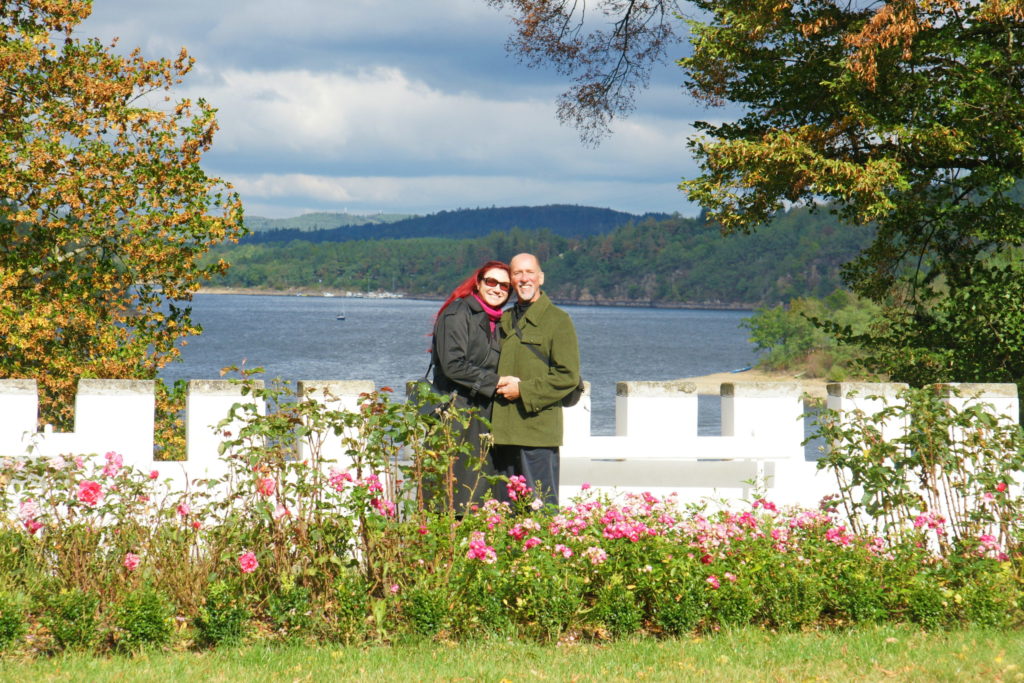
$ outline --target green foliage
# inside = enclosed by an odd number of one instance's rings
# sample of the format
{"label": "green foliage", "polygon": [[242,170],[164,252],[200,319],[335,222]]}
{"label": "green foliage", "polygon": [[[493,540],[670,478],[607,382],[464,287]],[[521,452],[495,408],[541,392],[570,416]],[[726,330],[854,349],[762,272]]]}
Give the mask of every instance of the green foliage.
{"label": "green foliage", "polygon": [[913,304],[887,305],[878,320],[862,331],[844,330],[839,337],[867,350],[864,364],[874,371],[887,374],[895,381],[906,382],[916,386],[945,381],[970,382],[1012,382],[1024,387],[1024,311],[1019,304],[1024,296],[1024,274],[1017,252],[1001,259],[991,258],[973,268],[968,278],[953,287],[947,278],[940,285],[919,287]]}
{"label": "green foliage", "polygon": [[614,637],[622,637],[636,633],[641,629],[644,615],[644,611],[637,598],[636,586],[625,584],[622,577],[615,574],[606,585],[602,586],[595,598],[595,606],[589,618],[597,624],[604,627]]}
{"label": "green foliage", "polygon": [[298,636],[308,631],[314,623],[314,617],[312,609],[311,591],[307,587],[295,584],[293,578],[282,582],[279,588],[270,594],[267,607],[267,614],[271,623],[280,635],[286,638]]}
{"label": "green foliage", "polygon": [[843,290],[837,290],[823,299],[807,298],[793,299],[785,306],[759,308],[753,316],[740,323],[750,331],[749,341],[759,350],[766,351],[758,358],[758,365],[773,370],[789,370],[801,367],[808,377],[824,377],[836,381],[843,380],[856,373],[855,365],[863,354],[863,350],[855,345],[839,343],[829,331],[838,327],[852,331],[863,331],[878,317],[878,310],[876,306]]}
{"label": "green foliage", "polygon": [[758,587],[760,618],[766,625],[780,630],[795,629],[811,626],[818,622],[823,608],[822,583],[792,561],[783,561],[762,569],[764,575]]}
{"label": "green foliage", "polygon": [[75,588],[62,590],[43,596],[43,622],[52,636],[55,648],[59,650],[87,650],[92,648],[100,638],[98,613],[99,595]]}
{"label": "green foliage", "polygon": [[113,616],[115,629],[113,635],[117,649],[133,652],[144,648],[163,646],[170,643],[174,632],[173,622],[174,610],[168,599],[162,593],[151,587],[145,587],[128,593],[114,609]]}
{"label": "green foliage", "polygon": [[676,559],[670,562],[663,573],[649,574],[643,583],[646,600],[655,626],[663,632],[672,636],[681,636],[695,632],[697,628],[708,612],[707,587],[703,576],[693,564]]}
{"label": "green foliage", "polygon": [[424,636],[433,636],[447,628],[451,615],[447,592],[437,586],[424,582],[413,587],[404,594],[401,601],[403,613],[409,621],[413,631]]}
{"label": "green foliage", "polygon": [[1024,36],[1017,3],[916,3],[905,6],[832,2],[765,5],[737,0],[696,0],[698,18],[691,21],[693,53],[680,61],[691,92],[713,105],[734,104],[744,113],[735,121],[696,124],[702,135],[691,142],[702,173],[681,185],[728,232],[751,232],[785,206],[807,204],[835,214],[845,225],[874,225],[874,237],[843,270],[844,284],[881,307],[881,320],[854,340],[870,353],[870,368],[916,385],[941,381],[1021,381],[1024,320],[1019,304],[1023,289],[1018,253],[1024,242],[1024,211],[1019,188],[1024,175],[1024,133],[1018,123],[1024,116],[1024,60],[1018,47]]}
{"label": "green foliage", "polygon": [[195,620],[197,635],[197,643],[201,646],[211,646],[230,645],[240,642],[247,633],[251,613],[246,603],[246,599],[238,583],[218,580],[209,584],[205,592],[204,599]]}
{"label": "green foliage", "polygon": [[367,634],[367,621],[370,610],[370,589],[362,575],[354,571],[342,573],[337,579],[328,604],[325,617],[330,623],[328,638],[347,644],[361,641]]}
{"label": "green foliage", "polygon": [[22,594],[0,589],[0,653],[17,643],[27,630],[26,615],[26,599]]}
{"label": "green foliage", "polygon": [[[829,574],[827,584],[837,588],[827,592],[824,596],[823,612],[840,624],[876,623],[885,620],[889,614],[888,607],[887,585],[890,581],[886,573],[887,565],[874,561],[871,555],[864,549],[857,549],[823,565],[823,570]],[[894,577],[890,583],[898,583],[898,579]]]}
{"label": "green foliage", "polygon": [[911,622],[933,631],[950,625],[956,614],[952,604],[952,593],[942,585],[937,574],[926,572],[913,577],[900,592],[906,616]]}

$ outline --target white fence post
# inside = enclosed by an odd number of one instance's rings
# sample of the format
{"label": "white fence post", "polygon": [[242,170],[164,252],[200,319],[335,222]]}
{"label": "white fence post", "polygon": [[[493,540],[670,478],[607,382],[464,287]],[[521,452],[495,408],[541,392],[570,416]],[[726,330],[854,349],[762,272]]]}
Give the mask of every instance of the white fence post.
{"label": "white fence post", "polygon": [[576,443],[589,438],[591,434],[591,383],[584,380],[584,390],[583,394],[575,406],[562,408],[563,418],[563,443]]}
{"label": "white fence post", "polygon": [[[359,410],[359,395],[373,392],[375,388],[374,382],[367,380],[327,381],[304,380],[297,382],[297,399],[303,401],[316,401],[324,406],[325,410],[355,412]],[[335,461],[340,469],[347,469],[350,465],[350,458],[346,455],[343,440],[346,435],[336,436],[332,434],[311,436],[318,442],[317,450],[321,459]],[[311,458],[314,454],[307,439],[299,443],[298,459],[303,460]]]}
{"label": "white fence post", "polygon": [[1012,383],[945,383],[937,386],[939,390],[945,398],[946,402],[959,412],[972,405],[987,405],[995,415],[1012,423],[1018,422],[1019,416],[1019,402],[1017,386]]}
{"label": "white fence post", "polygon": [[[183,466],[191,478],[204,477],[219,477],[226,473],[228,467],[218,452],[220,443],[225,440],[225,432],[230,433],[232,438],[236,437],[241,424],[236,421],[220,429],[215,426],[227,417],[235,403],[248,403],[255,404],[260,415],[265,413],[264,401],[249,395],[244,397],[241,384],[227,380],[190,380],[188,384],[186,403],[186,447],[188,458],[187,463],[175,463]],[[253,386],[263,388],[263,381],[254,381]]]}
{"label": "white fence post", "polygon": [[0,455],[24,455],[37,430],[38,408],[38,391],[36,379],[0,379]]}
{"label": "white fence post", "polygon": [[125,464],[140,468],[149,468],[153,461],[154,421],[155,415],[155,382],[150,380],[81,379],[78,384],[75,406],[75,439],[79,453],[96,453],[101,454],[112,451],[122,454]]}
{"label": "white fence post", "polygon": [[[849,422],[849,416],[858,411],[869,419],[887,407],[903,406],[904,401],[899,395],[909,387],[906,383],[898,383],[841,382],[827,384],[827,407],[839,413],[839,418],[844,424]],[[881,437],[886,441],[891,441],[906,434],[907,424],[906,418],[897,418],[888,419],[880,425]]]}
{"label": "white fence post", "polygon": [[722,436],[752,437],[758,441],[758,448],[771,452],[774,457],[772,462],[758,462],[757,487],[764,489],[771,488],[771,495],[781,500],[806,500],[810,491],[827,491],[830,487],[824,478],[816,477],[816,465],[806,461],[802,444],[804,436],[803,421],[804,408],[801,385],[793,382],[738,382],[721,384]]}
{"label": "white fence post", "polygon": [[644,436],[670,430],[680,438],[685,439],[697,436],[698,414],[698,397],[696,383],[676,380],[672,381],[630,381],[616,383],[616,436]]}

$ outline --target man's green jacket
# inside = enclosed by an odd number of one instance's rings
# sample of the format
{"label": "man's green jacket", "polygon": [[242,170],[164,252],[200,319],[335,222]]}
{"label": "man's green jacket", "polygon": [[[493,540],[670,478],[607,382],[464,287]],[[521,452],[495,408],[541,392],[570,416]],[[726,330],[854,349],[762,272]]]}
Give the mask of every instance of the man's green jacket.
{"label": "man's green jacket", "polygon": [[[520,399],[510,402],[496,395],[491,420],[495,444],[515,445],[527,447],[559,447],[563,440],[563,424],[561,399],[577,386],[580,378],[578,341],[574,326],[569,315],[554,305],[543,291],[518,322],[522,340],[514,331],[512,311],[506,311],[500,321],[503,339],[498,368],[498,376],[515,376],[520,378]],[[529,349],[531,345],[549,359],[550,366]]]}

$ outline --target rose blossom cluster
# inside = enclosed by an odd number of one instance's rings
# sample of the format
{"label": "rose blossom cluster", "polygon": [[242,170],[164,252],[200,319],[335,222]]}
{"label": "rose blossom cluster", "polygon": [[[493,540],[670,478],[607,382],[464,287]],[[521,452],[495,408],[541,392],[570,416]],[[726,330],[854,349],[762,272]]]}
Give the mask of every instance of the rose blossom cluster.
{"label": "rose blossom cluster", "polygon": [[469,549],[466,555],[467,558],[473,560],[479,560],[487,564],[493,564],[497,559],[497,554],[495,549],[487,544],[485,532],[480,531],[475,531],[470,534]]}
{"label": "rose blossom cluster", "polygon": [[111,477],[116,477],[117,475],[123,467],[123,457],[116,452],[110,451],[105,454],[105,459],[107,463],[103,469],[104,476]]}
{"label": "rose blossom cluster", "polygon": [[507,490],[509,499],[513,501],[518,501],[521,497],[525,497],[534,490],[528,486],[525,477],[521,475],[514,475],[508,478]]}
{"label": "rose blossom cluster", "polygon": [[26,530],[33,535],[44,526],[37,518],[40,513],[39,506],[33,498],[27,498],[19,504],[18,516]]}

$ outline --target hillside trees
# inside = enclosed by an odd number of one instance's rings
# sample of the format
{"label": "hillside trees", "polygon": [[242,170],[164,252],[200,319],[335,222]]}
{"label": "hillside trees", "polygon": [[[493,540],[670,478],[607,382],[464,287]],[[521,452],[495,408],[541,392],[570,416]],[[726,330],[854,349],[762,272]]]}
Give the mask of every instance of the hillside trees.
{"label": "hillside trees", "polygon": [[193,60],[183,51],[174,59],[145,60],[137,50],[124,57],[96,40],[73,38],[72,31],[91,11],[88,1],[17,0],[5,2],[0,10],[0,336],[0,377],[27,377],[39,380],[45,418],[66,421],[78,377],[154,378],[158,369],[177,356],[180,339],[199,331],[190,318],[189,300],[201,281],[224,269],[224,263],[198,263],[211,245],[236,238],[242,231],[240,201],[227,185],[205,174],[199,164],[217,127],[213,109],[206,102],[172,101],[164,94],[190,70]]}

